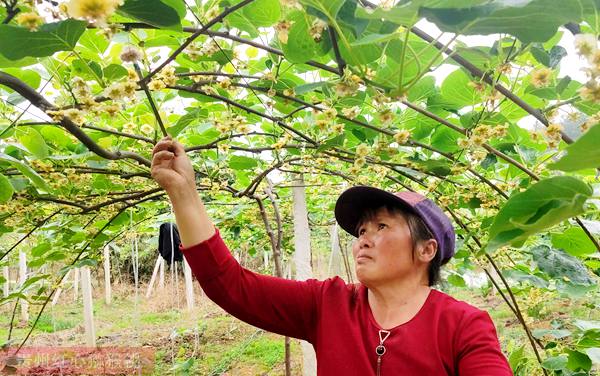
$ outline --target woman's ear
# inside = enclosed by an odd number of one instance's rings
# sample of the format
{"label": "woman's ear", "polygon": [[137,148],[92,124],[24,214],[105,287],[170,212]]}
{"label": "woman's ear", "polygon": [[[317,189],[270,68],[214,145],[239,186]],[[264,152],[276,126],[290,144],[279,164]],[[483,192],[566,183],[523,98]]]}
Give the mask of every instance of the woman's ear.
{"label": "woman's ear", "polygon": [[419,260],[424,263],[428,263],[433,260],[437,253],[437,241],[434,239],[430,239],[423,241],[419,244],[417,254]]}

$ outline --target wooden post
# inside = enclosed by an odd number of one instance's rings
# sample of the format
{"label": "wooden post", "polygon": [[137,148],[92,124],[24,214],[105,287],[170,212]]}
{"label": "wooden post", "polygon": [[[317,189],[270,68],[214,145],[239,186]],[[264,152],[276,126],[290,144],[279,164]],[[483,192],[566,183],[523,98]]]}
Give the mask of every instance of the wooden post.
{"label": "wooden post", "polygon": [[9,295],[10,287],[10,277],[9,268],[8,266],[4,266],[3,269],[3,277],[5,278],[5,282],[3,286],[3,293],[4,297],[7,297]]}
{"label": "wooden post", "polygon": [[[302,280],[312,278],[310,238],[310,233],[304,183],[302,175],[297,175],[292,184],[293,204],[294,246],[295,244],[294,260],[296,267],[296,280]],[[316,375],[316,355],[311,344],[305,341],[301,341],[301,345],[303,356],[303,376],[312,376]]]}
{"label": "wooden post", "polygon": [[80,271],[78,268],[74,268],[76,269],[73,269],[74,276],[73,281],[73,297],[74,301],[77,301],[78,297],[79,281]]}
{"label": "wooden post", "polygon": [[[19,282],[20,286],[24,286],[23,285],[27,279],[27,266],[26,255],[23,251],[19,251]],[[20,304],[21,308],[21,320],[24,322],[28,322],[29,320],[28,306],[30,306],[26,300],[22,300]]]}
{"label": "wooden post", "polygon": [[156,261],[150,281],[148,285],[146,294],[146,298],[149,298],[152,292],[154,284],[160,268],[162,257],[159,255]]}
{"label": "wooden post", "polygon": [[[63,287],[58,287],[53,297],[51,304],[54,306],[56,305],[61,294],[63,289],[61,288]],[[61,286],[65,284],[67,281],[72,271],[72,269],[70,269],[64,277]]]}
{"label": "wooden post", "polygon": [[194,310],[194,299],[193,282],[191,269],[184,256],[183,261],[184,277],[185,281],[186,295],[187,306],[188,310]]}
{"label": "wooden post", "polygon": [[331,251],[328,268],[328,277],[341,275],[341,253],[339,243],[339,235],[337,223],[334,223],[331,227]]}
{"label": "wooden post", "polygon": [[104,266],[104,277],[105,299],[105,304],[110,306],[112,298],[111,276],[110,265],[110,249],[108,245],[106,245],[103,250]]}
{"label": "wooden post", "polygon": [[96,346],[95,330],[94,326],[92,292],[90,271],[89,268],[85,266],[81,268],[81,275],[82,293],[84,313],[84,321],[85,331],[86,345],[92,347]]}
{"label": "wooden post", "polygon": [[163,257],[161,256],[159,256],[160,261],[159,276],[159,288],[160,290],[164,290],[165,286],[165,267],[166,263]]}

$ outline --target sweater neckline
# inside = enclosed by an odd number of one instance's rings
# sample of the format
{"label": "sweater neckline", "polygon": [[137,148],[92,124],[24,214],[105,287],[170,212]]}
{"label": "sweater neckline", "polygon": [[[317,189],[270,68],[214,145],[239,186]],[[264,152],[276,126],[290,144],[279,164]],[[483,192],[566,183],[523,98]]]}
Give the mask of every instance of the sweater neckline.
{"label": "sweater neckline", "polygon": [[412,322],[416,320],[428,307],[431,304],[435,294],[438,291],[433,288],[431,288],[426,299],[424,303],[413,317],[404,323],[395,326],[391,328],[382,328],[375,319],[370,306],[368,299],[368,288],[361,284],[362,292],[362,296],[364,301],[364,305],[370,322],[379,330],[393,331],[398,328],[408,325]]}

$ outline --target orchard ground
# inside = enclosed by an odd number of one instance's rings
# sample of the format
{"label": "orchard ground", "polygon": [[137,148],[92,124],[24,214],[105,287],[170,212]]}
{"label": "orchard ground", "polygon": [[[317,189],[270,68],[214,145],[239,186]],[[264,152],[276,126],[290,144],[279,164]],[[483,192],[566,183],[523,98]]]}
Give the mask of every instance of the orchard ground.
{"label": "orchard ground", "polygon": [[[118,283],[113,286],[113,298],[110,306],[104,303],[104,287],[94,280],[94,316],[98,346],[151,347],[155,352],[154,375],[280,375],[284,374],[284,340],[281,336],[259,330],[227,314],[204,296],[199,287],[195,286],[195,308],[190,311],[185,308],[183,277],[179,279],[180,286],[177,290],[168,277],[164,290],[157,289],[149,299],[145,299],[146,285],[142,284],[138,289],[137,296],[135,286],[125,283]],[[27,346],[81,346],[85,343],[81,297],[74,299],[72,290],[68,289],[62,293],[58,304],[45,310]],[[454,296],[489,312],[496,325],[503,350],[507,354],[515,353],[518,348],[525,345],[523,360],[532,357],[523,328],[497,292],[485,287],[478,289],[447,286],[443,289]],[[550,298],[532,289],[530,293],[528,317],[536,317],[527,320],[532,330],[555,328],[572,320],[600,320],[600,311],[575,299]],[[302,375],[302,357],[298,339],[291,339],[291,365],[292,375]],[[30,323],[17,323],[11,336],[18,340],[26,334],[35,318],[38,307],[32,305]],[[5,305],[0,315],[0,337],[7,339],[12,308]],[[529,375],[538,375],[534,366]]]}

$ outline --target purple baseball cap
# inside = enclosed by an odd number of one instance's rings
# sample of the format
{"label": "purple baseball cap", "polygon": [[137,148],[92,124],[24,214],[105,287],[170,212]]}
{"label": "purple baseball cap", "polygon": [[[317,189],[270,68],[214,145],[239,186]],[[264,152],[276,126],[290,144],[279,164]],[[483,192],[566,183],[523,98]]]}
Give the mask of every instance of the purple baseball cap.
{"label": "purple baseball cap", "polygon": [[455,254],[455,232],[450,220],[435,203],[418,193],[409,191],[403,191],[396,193],[388,192],[377,188],[365,186],[355,186],[344,191],[339,197],[335,206],[335,218],[343,230],[358,238],[357,229],[357,224],[366,209],[374,208],[389,204],[394,205],[413,213],[422,219],[438,243],[438,250],[441,255],[442,264],[448,261]]}

